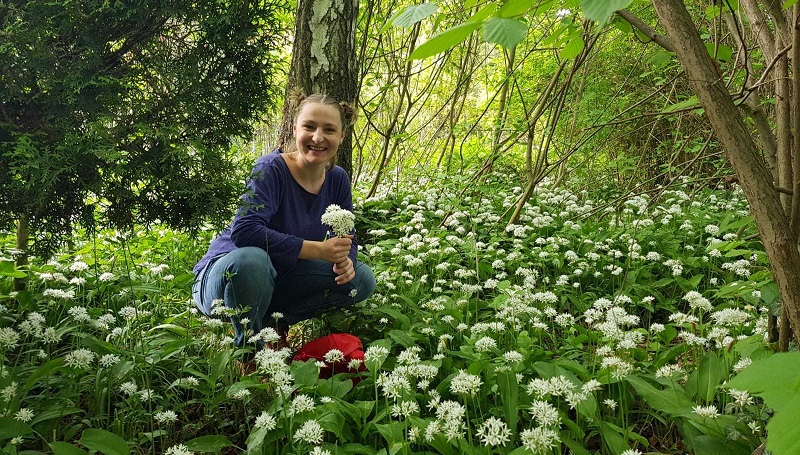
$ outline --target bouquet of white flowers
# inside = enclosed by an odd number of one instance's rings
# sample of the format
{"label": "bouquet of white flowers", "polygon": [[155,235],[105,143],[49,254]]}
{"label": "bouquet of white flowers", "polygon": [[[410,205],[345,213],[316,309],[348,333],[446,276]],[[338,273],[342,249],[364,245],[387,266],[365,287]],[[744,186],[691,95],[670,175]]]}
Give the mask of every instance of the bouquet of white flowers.
{"label": "bouquet of white flowers", "polygon": [[322,223],[331,227],[335,235],[339,237],[343,237],[351,233],[354,228],[355,220],[354,214],[336,204],[331,204],[326,209],[321,218]]}

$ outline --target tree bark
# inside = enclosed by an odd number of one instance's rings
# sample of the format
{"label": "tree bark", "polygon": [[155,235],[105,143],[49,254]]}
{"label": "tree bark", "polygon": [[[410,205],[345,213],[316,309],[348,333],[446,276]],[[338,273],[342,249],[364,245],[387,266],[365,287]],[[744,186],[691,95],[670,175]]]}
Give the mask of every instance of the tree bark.
{"label": "tree bark", "polygon": [[[297,88],[306,94],[323,93],[355,106],[359,81],[359,74],[356,58],[355,33],[358,13],[358,0],[298,0],[292,57],[287,86],[287,100],[284,104],[282,121],[279,133],[279,144],[283,149],[292,139],[293,106],[288,101],[288,95]],[[350,176],[352,172],[352,131],[348,130],[344,140],[340,146],[337,155],[337,163],[348,172]]]}
{"label": "tree bark", "polygon": [[[16,243],[16,248],[18,252],[15,263],[17,269],[24,269],[28,263],[29,249],[30,231],[29,218],[24,215],[19,217],[17,222]],[[13,283],[13,289],[16,291],[22,291],[26,289],[27,285],[27,278],[14,278]]]}
{"label": "tree bark", "polygon": [[790,229],[789,220],[772,185],[772,178],[763,161],[750,133],[726,88],[718,69],[710,58],[694,24],[681,0],[652,0],[656,12],[669,40],[675,47],[677,56],[687,75],[690,84],[704,110],[720,142],[725,149],[741,184],[757,226],[790,320],[795,338],[800,340],[800,255]]}

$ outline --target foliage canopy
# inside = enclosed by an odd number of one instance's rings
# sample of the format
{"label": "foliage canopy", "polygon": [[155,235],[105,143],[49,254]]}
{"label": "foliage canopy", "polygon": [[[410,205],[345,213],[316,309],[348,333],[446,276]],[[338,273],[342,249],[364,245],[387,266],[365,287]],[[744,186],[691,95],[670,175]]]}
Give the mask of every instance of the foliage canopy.
{"label": "foliage canopy", "polygon": [[0,3],[0,185],[0,211],[3,229],[22,216],[27,217],[37,238],[33,247],[43,253],[56,247],[77,219],[92,227],[96,209],[105,210],[108,225],[119,227],[158,220],[179,228],[195,227],[204,219],[228,216],[227,206],[239,190],[239,181],[229,178],[234,165],[229,156],[231,138],[248,134],[255,119],[269,109],[275,96],[273,80],[279,60],[276,52],[282,43],[281,2],[270,0],[252,2],[211,0],[163,2],[147,1],[108,2],[99,0],[54,2],[38,1]]}

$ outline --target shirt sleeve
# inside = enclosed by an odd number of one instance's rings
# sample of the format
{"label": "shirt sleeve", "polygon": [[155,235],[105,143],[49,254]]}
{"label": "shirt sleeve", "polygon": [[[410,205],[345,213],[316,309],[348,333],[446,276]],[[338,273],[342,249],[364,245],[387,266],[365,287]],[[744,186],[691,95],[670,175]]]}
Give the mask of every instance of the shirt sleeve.
{"label": "shirt sleeve", "polygon": [[278,209],[285,186],[281,182],[282,178],[274,165],[267,164],[256,166],[247,183],[247,191],[242,197],[242,204],[231,226],[231,239],[236,247],[256,246],[265,249],[274,262],[293,264],[296,261],[302,247],[303,239],[299,237],[280,232],[267,227]]}

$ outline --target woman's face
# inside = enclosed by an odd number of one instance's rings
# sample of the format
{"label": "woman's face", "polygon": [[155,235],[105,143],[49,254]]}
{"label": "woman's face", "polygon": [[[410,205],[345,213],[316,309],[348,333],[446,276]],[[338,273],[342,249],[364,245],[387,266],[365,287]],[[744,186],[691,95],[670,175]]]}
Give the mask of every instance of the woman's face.
{"label": "woman's face", "polygon": [[344,137],[343,128],[339,111],[336,107],[316,102],[304,105],[297,115],[294,126],[295,138],[299,161],[309,165],[325,165],[334,157]]}

